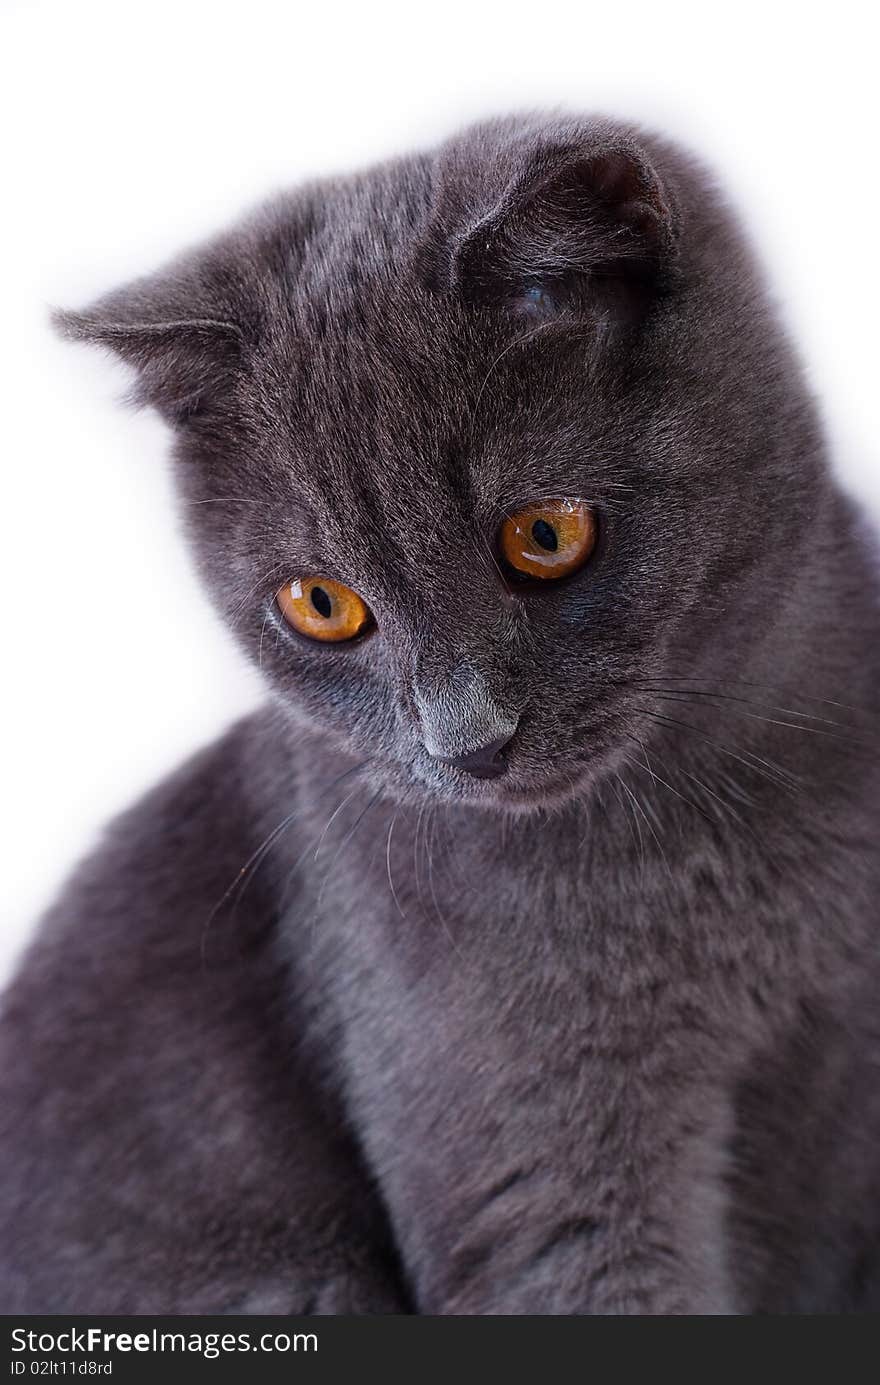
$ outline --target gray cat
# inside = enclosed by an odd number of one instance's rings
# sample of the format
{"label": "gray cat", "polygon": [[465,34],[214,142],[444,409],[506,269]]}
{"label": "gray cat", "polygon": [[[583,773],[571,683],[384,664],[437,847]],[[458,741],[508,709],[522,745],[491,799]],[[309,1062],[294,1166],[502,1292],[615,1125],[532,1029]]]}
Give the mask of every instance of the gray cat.
{"label": "gray cat", "polygon": [[528,118],[480,124],[438,149],[285,195],[209,245],[60,323],[66,334],[111,348],[135,369],[137,396],[173,427],[177,482],[206,588],[267,681],[267,703],[118,820],[48,915],[5,999],[2,1027],[2,1309],[7,1312],[147,1313],[698,1314],[865,1311],[880,1308],[880,756],[880,588],[870,536],[831,476],[818,415],[743,237],[715,187],[693,161],[654,135],[601,120]]}

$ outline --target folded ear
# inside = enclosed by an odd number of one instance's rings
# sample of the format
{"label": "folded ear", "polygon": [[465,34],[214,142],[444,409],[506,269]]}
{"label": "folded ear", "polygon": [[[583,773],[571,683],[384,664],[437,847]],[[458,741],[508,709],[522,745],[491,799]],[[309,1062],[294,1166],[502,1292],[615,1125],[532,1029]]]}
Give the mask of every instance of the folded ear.
{"label": "folded ear", "polygon": [[[677,239],[676,218],[669,195],[648,156],[632,135],[609,128],[507,129],[503,126],[484,132],[465,157],[460,148],[451,155],[453,178],[441,177],[436,217],[429,240],[433,284],[476,301],[493,302],[535,318],[582,310],[599,299],[605,311],[619,290],[621,308],[631,314],[672,271]],[[460,192],[463,181],[477,214],[468,215]],[[483,166],[482,187],[474,171],[477,158]]]}
{"label": "folded ear", "polygon": [[58,332],[70,339],[95,343],[112,350],[137,373],[131,397],[134,403],[152,405],[172,423],[184,422],[224,389],[240,360],[244,342],[244,328],[230,315],[234,308],[224,290],[224,276],[216,255],[204,253],[192,255],[154,276],[144,278],[111,293],[83,312],[55,311],[51,318]]}

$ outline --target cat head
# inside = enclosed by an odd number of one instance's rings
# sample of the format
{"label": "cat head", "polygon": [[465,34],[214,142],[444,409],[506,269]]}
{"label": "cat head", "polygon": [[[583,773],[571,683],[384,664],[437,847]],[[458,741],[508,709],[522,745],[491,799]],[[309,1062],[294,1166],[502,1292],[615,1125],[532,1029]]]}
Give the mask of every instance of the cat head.
{"label": "cat head", "polygon": [[109,346],[134,368],[136,400],[156,407],[171,425],[187,522],[208,589],[295,728],[303,723],[361,762],[381,788],[406,799],[426,795],[517,811],[566,800],[651,741],[645,689],[672,671],[680,678],[744,657],[780,625],[765,593],[781,590],[808,547],[808,522],[821,476],[821,445],[812,410],[741,237],[717,194],[690,160],[655,137],[604,120],[514,119],[474,127],[433,153],[403,158],[362,175],[306,186],[160,273],[57,320],[67,335]]}

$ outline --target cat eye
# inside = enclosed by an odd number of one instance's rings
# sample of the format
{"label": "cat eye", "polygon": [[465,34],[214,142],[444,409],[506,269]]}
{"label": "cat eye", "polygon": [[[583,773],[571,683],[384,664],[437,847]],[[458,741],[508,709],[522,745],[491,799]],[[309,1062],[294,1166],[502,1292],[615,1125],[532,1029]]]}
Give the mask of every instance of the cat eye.
{"label": "cat eye", "polygon": [[570,499],[540,501],[510,514],[502,525],[499,542],[502,555],[507,564],[517,573],[542,580],[557,579],[573,573],[587,561],[595,546],[598,532],[595,514],[584,501]]}
{"label": "cat eye", "polygon": [[312,577],[294,580],[284,585],[276,594],[276,602],[286,621],[299,633],[317,641],[338,642],[352,640],[366,632],[373,623],[371,612],[359,595],[351,589],[331,579],[323,577]]}

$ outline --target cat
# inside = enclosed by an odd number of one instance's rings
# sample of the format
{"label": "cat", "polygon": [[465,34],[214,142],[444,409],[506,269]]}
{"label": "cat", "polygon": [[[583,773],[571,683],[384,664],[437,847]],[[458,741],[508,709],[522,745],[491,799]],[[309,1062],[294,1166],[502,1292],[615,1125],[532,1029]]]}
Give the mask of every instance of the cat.
{"label": "cat", "polygon": [[423,153],[286,193],[167,268],[56,322],[68,337],[108,347],[132,368],[134,397],[169,423],[183,515],[205,587],[266,682],[266,703],[118,819],[48,913],[5,998],[2,1023],[2,1302],[5,1313],[715,1314],[868,1311],[880,1307],[880,841],[880,596],[874,536],[832,474],[817,409],[739,221],[702,165],[661,136],[611,119],[533,115],[486,121]]}

